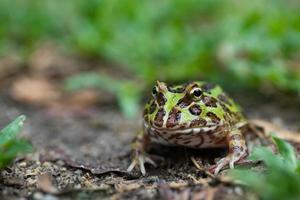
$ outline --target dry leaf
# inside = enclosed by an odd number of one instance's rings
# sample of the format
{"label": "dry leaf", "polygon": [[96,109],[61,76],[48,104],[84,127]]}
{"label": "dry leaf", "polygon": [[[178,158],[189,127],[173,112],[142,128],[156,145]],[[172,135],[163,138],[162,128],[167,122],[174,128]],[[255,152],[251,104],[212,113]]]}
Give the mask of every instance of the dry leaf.
{"label": "dry leaf", "polygon": [[249,122],[253,123],[255,125],[263,128],[264,132],[267,136],[271,134],[269,133],[273,133],[275,134],[280,138],[290,141],[297,142],[295,143],[300,143],[300,133],[290,131],[286,130],[284,130],[281,128],[277,126],[270,122],[259,119],[254,119]]}
{"label": "dry leaf", "polygon": [[26,103],[34,105],[48,105],[55,101],[59,98],[61,94],[59,90],[51,83],[47,80],[42,78],[34,77],[30,78],[22,78],[18,80],[12,85],[11,92],[12,97],[16,100]]}

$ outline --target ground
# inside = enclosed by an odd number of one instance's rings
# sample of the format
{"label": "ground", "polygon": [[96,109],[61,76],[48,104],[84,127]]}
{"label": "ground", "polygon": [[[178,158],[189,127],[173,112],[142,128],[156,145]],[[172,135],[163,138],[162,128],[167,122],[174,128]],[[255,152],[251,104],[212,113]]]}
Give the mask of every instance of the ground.
{"label": "ground", "polygon": [[[29,106],[16,101],[11,98],[7,90],[2,88],[0,102],[0,122],[2,127],[19,114],[25,114],[27,118],[22,135],[30,141],[35,149],[33,153],[15,160],[11,165],[1,172],[0,185],[1,199],[114,199],[172,199],[176,193],[178,199],[187,199],[192,194],[194,199],[241,199],[250,198],[252,194],[247,194],[242,187],[225,181],[208,177],[204,172],[196,168],[190,159],[191,155],[195,156],[196,160],[207,160],[211,156],[217,157],[225,153],[225,149],[197,151],[181,148],[172,148],[153,145],[151,152],[162,156],[166,159],[156,169],[148,165],[145,178],[136,172],[131,174],[127,173],[126,169],[130,162],[130,143],[134,136],[141,126],[141,118],[129,119],[121,115],[114,103],[110,104],[94,106],[81,112],[68,111],[64,112],[60,109],[51,109],[41,106]],[[270,121],[292,131],[300,131],[299,123],[300,119],[299,113],[300,104],[296,97],[294,98],[290,95],[280,94],[266,95],[253,91],[232,94],[249,118],[259,118]]]}

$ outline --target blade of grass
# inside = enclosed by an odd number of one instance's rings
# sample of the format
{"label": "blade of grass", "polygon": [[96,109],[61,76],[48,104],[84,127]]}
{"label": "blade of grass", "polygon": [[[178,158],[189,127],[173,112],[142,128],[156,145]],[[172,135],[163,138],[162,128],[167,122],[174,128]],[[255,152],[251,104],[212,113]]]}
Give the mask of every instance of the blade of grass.
{"label": "blade of grass", "polygon": [[293,147],[288,143],[283,140],[278,138],[274,136],[272,137],[278,148],[279,153],[280,153],[286,162],[293,168],[297,168],[297,160]]}
{"label": "blade of grass", "polygon": [[24,115],[20,115],[22,116],[17,117],[14,121],[9,124],[3,129],[0,132],[0,146],[6,143],[11,140],[15,139],[18,133],[19,134],[21,130],[21,129],[26,118]]}

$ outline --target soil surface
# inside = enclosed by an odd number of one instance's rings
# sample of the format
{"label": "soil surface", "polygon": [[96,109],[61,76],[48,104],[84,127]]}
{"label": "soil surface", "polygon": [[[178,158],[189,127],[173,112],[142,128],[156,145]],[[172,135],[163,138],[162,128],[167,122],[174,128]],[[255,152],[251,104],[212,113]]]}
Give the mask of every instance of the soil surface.
{"label": "soil surface", "polygon": [[[165,158],[157,168],[147,165],[147,174],[145,178],[136,172],[130,174],[125,171],[130,162],[130,143],[134,136],[141,126],[141,119],[127,119],[122,116],[115,105],[108,105],[96,106],[80,113],[76,113],[60,110],[62,112],[55,111],[40,107],[32,107],[20,104],[9,98],[6,92],[2,92],[0,99],[0,122],[2,127],[19,114],[25,114],[27,118],[24,129],[21,135],[29,140],[35,149],[33,153],[15,160],[11,165],[1,172],[0,199],[44,199],[50,200],[61,199],[175,199],[174,195],[179,199],[201,199],[244,199],[249,196],[242,187],[233,184],[211,179],[202,171],[198,170],[189,158],[194,155],[197,160],[205,159],[209,157],[219,157],[227,153],[224,149],[195,151],[190,149],[165,147],[153,145],[151,153],[159,155]],[[286,97],[282,94],[265,97],[259,94],[245,92],[245,94],[232,94],[249,118],[259,118],[267,120],[286,128],[295,131],[300,131],[300,106],[299,97]]]}

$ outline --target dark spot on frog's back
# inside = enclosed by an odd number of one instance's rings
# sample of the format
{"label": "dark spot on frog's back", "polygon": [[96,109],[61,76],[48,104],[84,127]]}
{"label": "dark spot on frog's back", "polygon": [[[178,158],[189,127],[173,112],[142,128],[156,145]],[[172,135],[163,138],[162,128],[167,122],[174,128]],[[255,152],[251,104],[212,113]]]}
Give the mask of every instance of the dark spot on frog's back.
{"label": "dark spot on frog's back", "polygon": [[166,127],[169,128],[173,127],[177,125],[178,125],[178,124],[180,120],[181,115],[181,111],[177,110],[179,109],[173,108],[170,112],[168,117]]}
{"label": "dark spot on frog's back", "polygon": [[211,90],[216,87],[216,84],[210,83],[204,83],[201,87],[204,92],[206,92],[210,93]]}
{"label": "dark spot on frog's back", "polygon": [[181,85],[183,86],[169,86],[167,87],[169,92],[176,93],[183,93],[186,87],[186,85]]}
{"label": "dark spot on frog's back", "polygon": [[209,111],[206,115],[211,119],[213,123],[219,123],[220,122],[220,118],[215,115],[214,113],[210,112]]}
{"label": "dark spot on frog's back", "polygon": [[177,104],[180,108],[184,108],[189,106],[193,101],[193,100],[187,95],[185,96],[181,99],[179,100]]}
{"label": "dark spot on frog's back", "polygon": [[154,124],[158,127],[162,127],[163,125],[163,119],[166,113],[164,109],[162,108],[160,108],[156,114],[154,121]]}
{"label": "dark spot on frog's back", "polygon": [[197,104],[192,105],[189,109],[189,111],[192,115],[199,116],[200,115],[202,110],[201,111],[201,107]]}
{"label": "dark spot on frog's back", "polygon": [[211,97],[210,97],[203,95],[202,98],[203,103],[208,107],[217,107],[217,100],[215,98]]}
{"label": "dark spot on frog's back", "polygon": [[165,104],[167,100],[163,94],[163,92],[162,94],[161,92],[157,94],[157,98],[156,99],[157,103],[161,106],[165,105]]}

